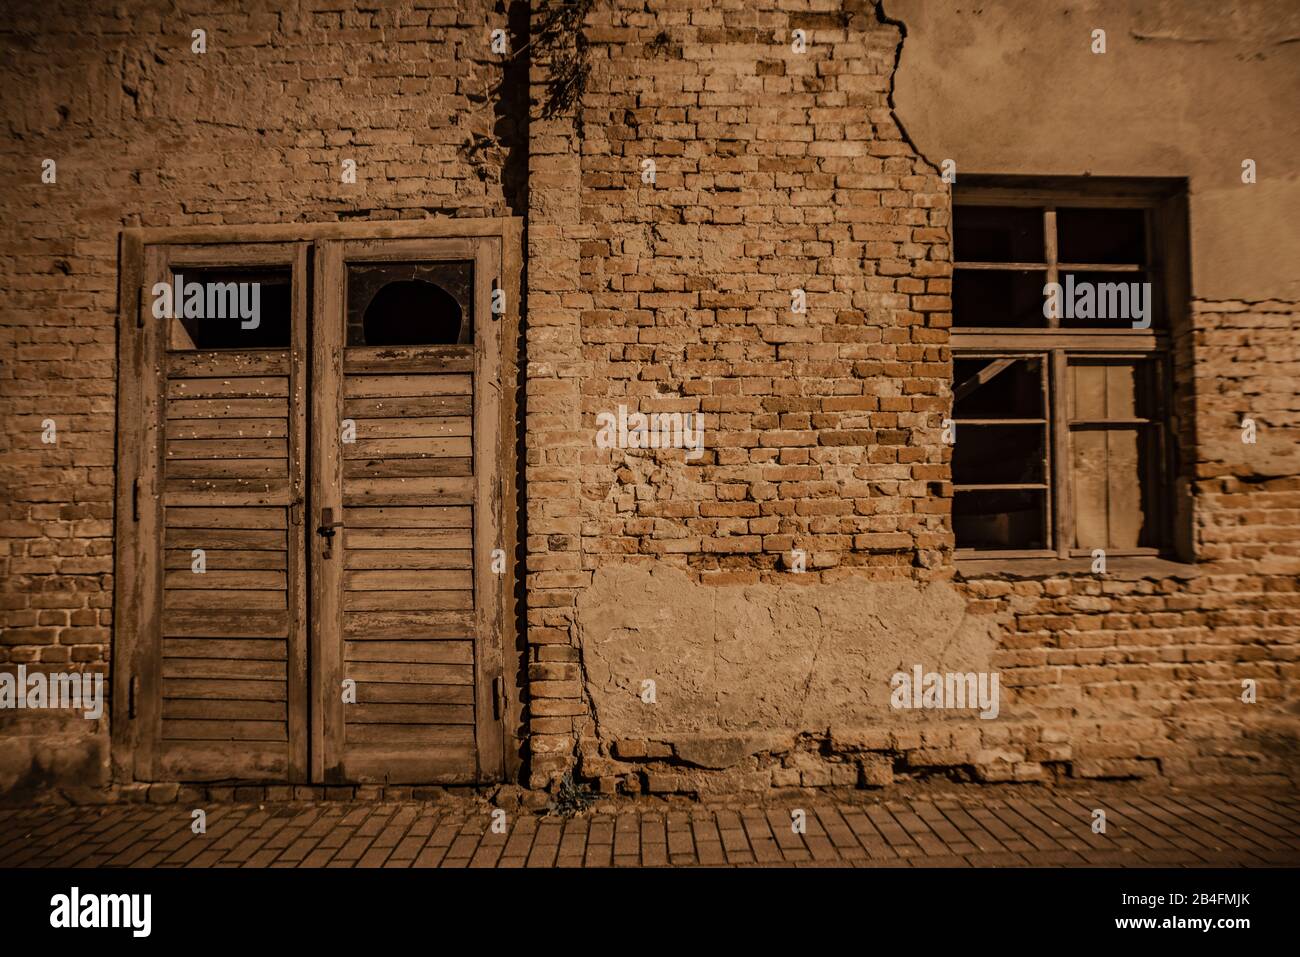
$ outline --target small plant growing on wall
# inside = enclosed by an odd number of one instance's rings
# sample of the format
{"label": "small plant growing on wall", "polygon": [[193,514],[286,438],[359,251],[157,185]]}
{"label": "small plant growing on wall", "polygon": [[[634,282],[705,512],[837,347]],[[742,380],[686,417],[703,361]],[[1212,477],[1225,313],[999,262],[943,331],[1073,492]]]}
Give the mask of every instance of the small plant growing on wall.
{"label": "small plant growing on wall", "polygon": [[577,784],[574,780],[571,772],[565,772],[558,785],[552,798],[548,803],[548,810],[554,814],[569,817],[588,809],[593,803],[594,795],[587,786]]}

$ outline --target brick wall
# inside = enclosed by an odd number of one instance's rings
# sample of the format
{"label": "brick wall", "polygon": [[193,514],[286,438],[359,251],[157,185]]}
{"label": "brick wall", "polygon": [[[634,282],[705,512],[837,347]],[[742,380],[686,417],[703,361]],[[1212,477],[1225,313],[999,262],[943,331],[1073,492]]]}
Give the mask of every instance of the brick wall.
{"label": "brick wall", "polygon": [[[246,5],[252,12],[232,13],[233,4],[136,2],[111,4],[8,2],[0,16],[0,42],[5,49],[0,217],[8,226],[0,255],[0,500],[0,665],[23,663],[104,670],[110,653],[118,230],[124,226],[169,226],[510,215],[523,204],[523,89],[488,43],[492,28],[516,29],[496,3],[457,0],[387,3],[362,11],[342,0]],[[88,737],[85,721],[35,712],[19,717],[0,716],[0,789],[55,780],[101,781],[106,770],[106,720]],[[340,183],[343,158],[357,161],[357,184]],[[41,443],[42,422],[55,420],[58,445]],[[57,161],[55,184],[40,182],[45,157]],[[207,53],[192,53],[192,30],[206,30]]]}
{"label": "brick wall", "polygon": [[[8,4],[0,20],[6,48],[4,243],[0,274],[0,663],[105,669],[110,656],[118,229],[126,227],[528,214],[524,456],[529,782],[540,787],[570,767],[607,789],[702,792],[798,785],[885,785],[900,775],[947,774],[988,780],[1161,775],[1180,781],[1295,780],[1299,504],[1295,302],[1198,302],[1179,350],[1180,430],[1195,565],[1066,574],[952,567],[948,454],[938,434],[950,407],[948,198],[932,164],[909,143],[888,103],[903,31],[861,0],[727,0],[712,4],[600,0],[575,24],[534,3],[528,78],[488,49],[489,30],[509,27],[514,50],[525,42],[524,4],[398,1],[364,13],[343,0],[311,0],[240,15],[139,2],[93,12],[69,2]],[[734,669],[762,676],[790,633],[759,619],[785,613],[807,636],[808,681],[774,706],[784,725],[746,727],[742,707],[695,713],[675,731],[630,733],[600,707],[636,688],[641,660],[601,686],[603,614],[625,604],[681,639],[682,661],[661,685],[668,706],[696,663],[685,652],[719,607],[754,610],[716,638],[754,648]],[[863,596],[861,622],[923,650],[987,627],[1009,700],[1003,720],[870,720],[810,718],[814,671],[834,684],[860,654],[822,655],[845,594]],[[101,783],[107,771],[107,723],[0,715],[0,790],[66,780]],[[597,449],[596,414],[618,409],[704,414],[705,454]],[[618,568],[671,577],[680,608],[644,607],[640,584],[603,599]],[[579,103],[564,96],[576,64],[590,70]],[[357,160],[357,185],[339,183],[341,159]],[[1240,702],[1242,678],[1258,680],[1258,704]],[[39,182],[45,157],[58,161],[57,184]],[[191,30],[207,30],[208,53],[191,53]],[[1254,445],[1239,440],[1247,414],[1259,429]],[[40,442],[44,419],[55,419],[58,444]],[[792,290],[806,290],[807,313],[791,312]],[[878,633],[864,651],[889,666]],[[703,690],[721,699],[729,691],[710,676]],[[792,549],[806,553],[807,571],[794,574]],[[642,182],[643,160],[655,161],[655,183]],[[794,52],[792,30],[806,31],[806,50]]]}
{"label": "brick wall", "polygon": [[[693,465],[676,453],[651,458],[584,451],[580,484],[584,568],[623,556],[667,562],[742,582],[777,567],[795,546],[808,552],[811,567],[865,566],[882,575],[909,575],[917,557],[933,559],[952,542],[943,528],[945,470],[937,435],[950,372],[943,346],[948,309],[947,198],[936,175],[902,139],[885,102],[899,35],[865,8],[853,15],[832,4],[813,5],[822,12],[788,12],[790,4],[720,6],[704,12],[687,3],[657,5],[653,17],[614,3],[590,20],[595,79],[583,100],[579,251],[581,355],[586,369],[578,407],[586,421],[621,403],[644,412],[703,412],[710,450]],[[808,50],[793,53],[786,34],[806,29]],[[792,313],[792,291],[805,290],[807,313]],[[641,163],[656,163],[656,183],[641,183]]]}
{"label": "brick wall", "polygon": [[[579,110],[531,126],[527,455],[529,624],[534,783],[571,763],[573,732],[589,732],[574,618],[575,597],[600,567],[622,562],[671,564],[717,585],[787,579],[794,548],[806,552],[806,580],[932,578],[950,553],[948,467],[938,431],[948,402],[948,198],[935,170],[906,142],[889,109],[888,94],[900,33],[865,4],[720,3],[705,9],[685,3],[597,4],[583,30],[591,76]],[[622,404],[631,411],[703,413],[707,451],[693,463],[681,451],[631,452],[594,448],[595,417]],[[552,70],[534,66],[534,99],[544,105]],[[806,291],[807,313],[791,312],[795,289]],[[792,49],[794,30],[805,30],[806,50]],[[654,184],[642,181],[646,159],[655,163]]]}
{"label": "brick wall", "polygon": [[[933,168],[904,138],[887,102],[900,31],[863,4],[722,3],[713,5],[598,3],[581,31],[591,72],[579,109],[532,125],[526,489],[533,785],[572,767],[605,790],[706,793],[798,785],[877,785],[934,773],[987,780],[1163,776],[1183,782],[1296,779],[1296,728],[1297,557],[1295,307],[1288,303],[1197,303],[1177,346],[1182,477],[1167,494],[1191,497],[1194,564],[1112,562],[1110,575],[952,566],[949,469],[937,427],[950,408],[948,197]],[[1002,721],[938,718],[902,726],[885,712],[875,722],[760,729],[721,720],[688,730],[622,734],[609,730],[610,701],[635,693],[648,662],[627,656],[610,665],[599,644],[637,625],[582,622],[582,600],[614,565],[684,569],[683,591],[772,583],[818,627],[830,583],[950,580],[997,636],[989,665],[1000,671],[1009,702]],[[596,449],[596,415],[622,404],[632,410],[704,413],[707,452],[692,464],[680,453]],[[534,64],[532,95],[543,106],[557,70]],[[1239,421],[1252,412],[1260,429],[1257,445],[1242,445]],[[808,290],[807,315],[790,313],[791,289]],[[808,573],[791,576],[791,548],[806,550]],[[1240,701],[1245,678],[1258,681],[1258,703]],[[791,30],[808,30],[806,53],[791,50]],[[679,613],[663,627],[691,630],[697,622]],[[622,649],[656,640],[650,623]],[[641,181],[643,159],[655,160],[656,182]],[[645,577],[620,596],[636,605]],[[760,668],[775,659],[756,636]],[[645,606],[644,620],[669,613]]]}

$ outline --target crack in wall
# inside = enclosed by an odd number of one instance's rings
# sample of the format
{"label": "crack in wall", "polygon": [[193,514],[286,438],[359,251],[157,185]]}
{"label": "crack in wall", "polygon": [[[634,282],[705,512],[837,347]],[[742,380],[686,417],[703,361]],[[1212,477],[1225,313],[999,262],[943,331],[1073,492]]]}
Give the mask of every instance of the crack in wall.
{"label": "crack in wall", "polygon": [[803,697],[800,703],[798,715],[800,724],[805,723],[804,718],[808,701],[816,671],[819,658],[826,641],[826,630],[824,620],[820,608],[814,608],[817,614],[819,640],[814,651],[807,678],[805,682]]}

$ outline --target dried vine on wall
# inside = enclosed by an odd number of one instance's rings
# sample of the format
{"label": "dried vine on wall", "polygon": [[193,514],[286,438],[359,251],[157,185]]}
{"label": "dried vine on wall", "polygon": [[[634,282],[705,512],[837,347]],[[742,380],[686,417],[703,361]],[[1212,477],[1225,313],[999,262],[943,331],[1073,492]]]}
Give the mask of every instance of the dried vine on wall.
{"label": "dried vine on wall", "polygon": [[579,106],[589,78],[588,42],[583,32],[583,25],[596,0],[572,0],[572,2],[558,2],[549,6],[530,43],[537,58],[548,61],[549,67],[546,94],[541,104],[541,116],[545,119],[567,114]]}

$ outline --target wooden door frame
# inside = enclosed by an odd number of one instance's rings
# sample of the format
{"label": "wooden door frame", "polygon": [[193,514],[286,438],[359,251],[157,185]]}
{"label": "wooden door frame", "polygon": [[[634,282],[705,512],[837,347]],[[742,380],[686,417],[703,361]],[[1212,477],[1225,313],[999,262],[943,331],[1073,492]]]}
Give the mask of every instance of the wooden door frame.
{"label": "wooden door frame", "polygon": [[[501,702],[499,770],[484,769],[485,778],[517,780],[522,764],[522,691],[514,677],[526,671],[517,636],[516,583],[522,574],[517,561],[517,409],[520,314],[522,295],[522,218],[514,217],[393,222],[131,228],[120,231],[119,250],[114,620],[110,666],[112,677],[111,726],[112,777],[116,782],[152,781],[157,737],[143,732],[152,716],[144,715],[144,679],[157,674],[156,631],[160,621],[162,593],[161,569],[161,504],[147,508],[159,491],[163,437],[160,426],[162,374],[158,362],[164,351],[160,323],[148,321],[144,286],[150,249],[159,246],[180,246],[306,243],[314,246],[322,240],[497,239],[491,288],[505,290],[505,312],[493,317],[489,303],[476,302],[476,315],[496,331],[497,357],[495,375],[490,365],[480,366],[476,347],[476,375],[492,376],[501,393],[492,453],[497,464],[494,487],[486,490],[498,525],[496,548],[504,549],[509,573],[481,582],[486,562],[477,562],[474,589],[487,588],[494,601],[488,624],[498,637]],[[309,282],[317,294],[320,271],[313,261]],[[478,690],[480,707],[493,682]],[[315,517],[304,511],[302,529]]]}

